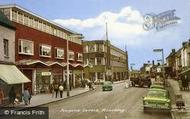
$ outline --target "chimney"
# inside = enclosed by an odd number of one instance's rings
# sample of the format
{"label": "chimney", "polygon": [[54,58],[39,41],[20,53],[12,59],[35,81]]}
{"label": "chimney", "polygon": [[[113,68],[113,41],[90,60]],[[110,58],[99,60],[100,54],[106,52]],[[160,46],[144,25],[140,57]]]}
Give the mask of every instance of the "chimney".
{"label": "chimney", "polygon": [[182,44],[183,48],[187,42],[183,42]]}
{"label": "chimney", "polygon": [[172,53],[175,53],[175,49],[172,49]]}

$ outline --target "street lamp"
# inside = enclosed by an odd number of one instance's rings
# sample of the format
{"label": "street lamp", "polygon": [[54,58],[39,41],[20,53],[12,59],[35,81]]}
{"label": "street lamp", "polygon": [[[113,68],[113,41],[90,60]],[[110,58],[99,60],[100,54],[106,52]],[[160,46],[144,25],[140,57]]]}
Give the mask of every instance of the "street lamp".
{"label": "street lamp", "polygon": [[162,54],[162,68],[163,72],[162,70],[163,75],[164,85],[165,87],[166,85],[165,73],[164,64],[164,50],[162,49],[153,49],[154,52],[161,52]]}
{"label": "street lamp", "polygon": [[133,70],[133,66],[135,66],[135,64],[133,63],[130,64],[131,70],[132,71]]}
{"label": "street lamp", "polygon": [[69,40],[71,40],[71,38],[80,38],[80,39],[84,38],[82,34],[75,34],[73,35],[69,35],[67,39],[67,86],[66,84],[67,88],[67,97],[71,96],[70,95],[70,84],[69,79],[70,81],[69,76],[69,72],[70,74],[69,67]]}

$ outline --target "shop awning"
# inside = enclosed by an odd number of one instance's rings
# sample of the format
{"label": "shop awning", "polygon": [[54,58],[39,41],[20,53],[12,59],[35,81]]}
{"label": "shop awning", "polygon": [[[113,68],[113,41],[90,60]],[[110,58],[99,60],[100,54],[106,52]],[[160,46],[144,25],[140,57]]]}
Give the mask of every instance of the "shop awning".
{"label": "shop awning", "polygon": [[17,84],[30,82],[30,80],[23,74],[22,73],[15,65],[12,65],[0,64],[0,79],[7,83],[8,84]]}

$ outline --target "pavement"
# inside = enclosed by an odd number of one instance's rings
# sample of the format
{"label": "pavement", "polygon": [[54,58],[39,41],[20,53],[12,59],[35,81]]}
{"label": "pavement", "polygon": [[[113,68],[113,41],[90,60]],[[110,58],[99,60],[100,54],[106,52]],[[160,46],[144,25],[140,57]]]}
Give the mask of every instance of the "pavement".
{"label": "pavement", "polygon": [[[56,99],[55,96],[55,92],[53,96],[53,94],[43,94],[33,95],[31,101],[32,102],[28,105],[25,105],[24,102],[20,102],[22,103],[15,105],[18,107],[33,107],[40,106],[46,104],[51,103],[62,100],[68,98],[69,98],[68,96],[67,98],[67,91],[64,91],[63,94],[63,98],[61,98],[59,97],[60,95],[58,92],[58,96]],[[70,92],[70,96],[71,97],[79,95],[87,92],[90,91],[89,88],[75,88],[77,89],[72,89]]]}
{"label": "pavement", "polygon": [[[33,95],[31,101],[32,102],[28,105],[25,105],[24,102],[20,102],[22,103],[16,105],[16,107],[33,107],[40,106],[45,104],[52,103],[58,101],[60,101],[64,99],[68,98],[67,95],[67,91],[64,91],[63,94],[63,98],[61,98],[59,97],[60,95],[58,91],[58,96],[56,99],[55,96],[55,92],[54,95],[50,94],[43,94]],[[70,97],[76,96],[90,91],[88,87],[84,87],[86,88],[80,88],[72,89],[70,92]],[[125,80],[120,81],[114,82],[114,84],[117,84],[125,82]]]}
{"label": "pavement", "polygon": [[177,109],[176,105],[174,103],[172,106],[172,112],[171,110],[172,114],[171,112],[172,116],[172,119],[190,119],[190,91],[181,91],[179,87],[179,85],[177,81],[172,79],[169,79],[167,80],[173,90],[174,95],[179,94],[181,94],[183,99],[185,103],[185,109],[180,109],[182,110]]}

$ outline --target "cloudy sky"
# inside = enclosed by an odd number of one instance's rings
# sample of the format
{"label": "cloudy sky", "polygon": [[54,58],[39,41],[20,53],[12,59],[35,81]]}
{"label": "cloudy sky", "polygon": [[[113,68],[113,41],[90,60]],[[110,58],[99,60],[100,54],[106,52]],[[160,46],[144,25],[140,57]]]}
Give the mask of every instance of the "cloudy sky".
{"label": "cloudy sky", "polygon": [[[108,29],[109,39],[112,44],[124,50],[126,45],[129,54],[129,64],[134,63],[136,69],[141,67],[144,62],[161,59],[161,54],[152,52],[154,48],[163,48],[166,57],[168,55],[172,48],[176,48],[176,50],[180,48],[183,41],[187,41],[190,37],[190,0],[125,0],[1,0],[0,4],[15,3],[20,5],[25,8],[38,14],[41,16],[58,23],[73,30],[83,34],[85,36],[85,40],[92,40],[105,39],[105,22],[109,23],[108,24]],[[158,14],[175,8],[175,15],[181,18],[178,24],[166,27],[165,29],[158,31],[154,29],[147,31],[144,30],[142,26],[144,22],[143,16],[150,13],[153,14]]]}

